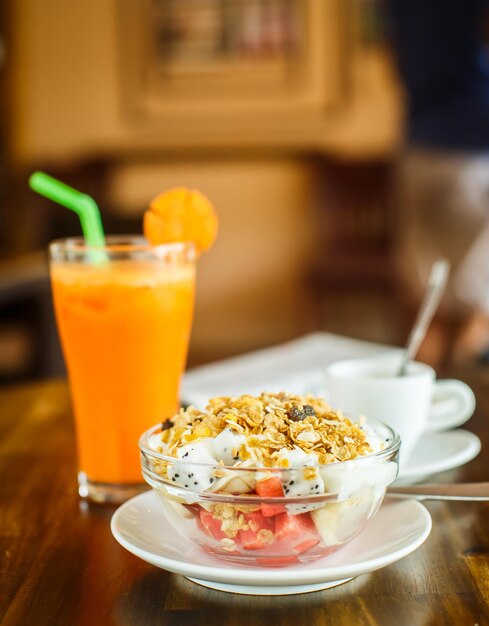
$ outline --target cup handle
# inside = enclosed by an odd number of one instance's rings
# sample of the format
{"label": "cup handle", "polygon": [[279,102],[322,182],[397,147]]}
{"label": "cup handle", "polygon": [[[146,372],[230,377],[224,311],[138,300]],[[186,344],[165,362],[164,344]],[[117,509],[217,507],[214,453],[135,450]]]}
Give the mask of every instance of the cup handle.
{"label": "cup handle", "polygon": [[453,379],[435,381],[431,408],[426,429],[427,432],[441,431],[450,429],[461,425],[467,421],[472,415],[475,409],[476,402],[474,394],[470,387],[461,381]]}

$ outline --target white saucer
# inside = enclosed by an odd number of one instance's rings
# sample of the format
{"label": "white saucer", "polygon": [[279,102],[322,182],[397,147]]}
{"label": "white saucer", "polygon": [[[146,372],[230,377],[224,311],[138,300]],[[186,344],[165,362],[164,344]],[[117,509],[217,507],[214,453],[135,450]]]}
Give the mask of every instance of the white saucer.
{"label": "white saucer", "polygon": [[205,553],[179,535],[169,523],[155,494],[151,491],[138,495],[121,506],[114,514],[111,521],[112,534],[121,545],[134,555],[158,567],[187,577],[194,582],[218,590],[251,595],[288,595],[321,590],[341,584],[356,576],[382,568],[406,556],[418,548],[427,538],[431,529],[431,518],[427,510],[418,502],[409,500],[383,504],[378,513],[359,537],[337,553],[315,562],[280,568],[268,568],[236,565],[219,560]]}
{"label": "white saucer", "polygon": [[481,447],[481,441],[474,433],[461,429],[451,431],[426,433],[422,438],[408,461],[400,469],[396,484],[405,483],[421,482],[431,475],[440,472],[458,467],[470,461],[479,454]]}

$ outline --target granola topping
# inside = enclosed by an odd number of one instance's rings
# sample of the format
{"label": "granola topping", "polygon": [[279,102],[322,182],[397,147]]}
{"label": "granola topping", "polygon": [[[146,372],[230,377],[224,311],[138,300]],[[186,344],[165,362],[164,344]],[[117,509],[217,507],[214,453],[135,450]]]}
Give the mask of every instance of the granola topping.
{"label": "granola topping", "polygon": [[192,407],[180,410],[158,435],[158,450],[172,456],[180,456],[179,449],[204,440],[213,439],[227,429],[240,438],[240,443],[228,451],[234,463],[251,462],[261,467],[289,467],[289,460],[284,457],[283,451],[299,449],[306,453],[315,455],[320,465],[353,459],[373,451],[362,427],[352,422],[339,411],[333,411],[322,398],[310,395],[302,396],[282,393],[263,393],[258,396],[244,395],[237,397],[216,397],[211,399],[204,412]]}

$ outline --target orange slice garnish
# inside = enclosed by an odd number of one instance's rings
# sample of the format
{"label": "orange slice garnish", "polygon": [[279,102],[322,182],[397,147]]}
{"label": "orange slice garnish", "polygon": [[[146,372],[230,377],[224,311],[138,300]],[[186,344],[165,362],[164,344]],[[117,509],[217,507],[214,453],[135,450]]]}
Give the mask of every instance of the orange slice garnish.
{"label": "orange slice garnish", "polygon": [[214,243],[218,228],[218,220],[213,205],[200,191],[184,188],[175,188],[158,195],[150,204],[149,209],[144,213],[143,230],[145,236],[152,245],[177,242],[193,242],[198,252],[206,251]]}

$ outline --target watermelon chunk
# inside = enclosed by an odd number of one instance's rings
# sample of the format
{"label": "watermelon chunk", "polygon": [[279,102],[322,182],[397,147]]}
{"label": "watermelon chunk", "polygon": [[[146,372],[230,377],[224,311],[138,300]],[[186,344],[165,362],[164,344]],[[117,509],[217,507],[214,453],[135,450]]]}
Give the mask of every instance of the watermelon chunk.
{"label": "watermelon chunk", "polygon": [[285,511],[285,506],[280,504],[273,504],[261,503],[261,510],[262,514],[266,517],[272,517],[277,515]]}
{"label": "watermelon chunk", "polygon": [[310,535],[319,538],[316,528],[309,513],[307,513],[296,515],[290,515],[285,512],[275,516],[275,534],[276,540],[293,539]]}
{"label": "watermelon chunk", "polygon": [[[281,480],[277,477],[273,476],[267,479],[256,483],[256,493],[260,496],[269,498],[278,497],[282,497],[284,494]],[[264,517],[272,517],[284,512],[286,510],[284,505],[280,504],[274,505],[275,504],[261,503],[261,511]]]}
{"label": "watermelon chunk", "polygon": [[199,513],[199,517],[200,525],[206,533],[215,539],[220,541],[222,539],[226,538],[227,536],[221,529],[221,521],[214,518],[212,513],[202,509]]}
{"label": "watermelon chunk", "polygon": [[274,531],[274,524],[272,519],[266,517],[259,511],[252,512],[244,514],[249,528],[246,530],[240,530],[236,539],[235,539],[244,549],[249,550],[261,549],[270,544],[265,538],[259,536],[260,530]]}
{"label": "watermelon chunk", "polygon": [[280,478],[273,476],[267,479],[256,482],[256,490],[257,494],[263,497],[279,497],[284,495],[282,484]]}
{"label": "watermelon chunk", "polygon": [[293,551],[298,554],[301,554],[307,551],[313,547],[319,544],[320,542],[319,538],[310,537],[312,538],[305,539],[292,547]]}

